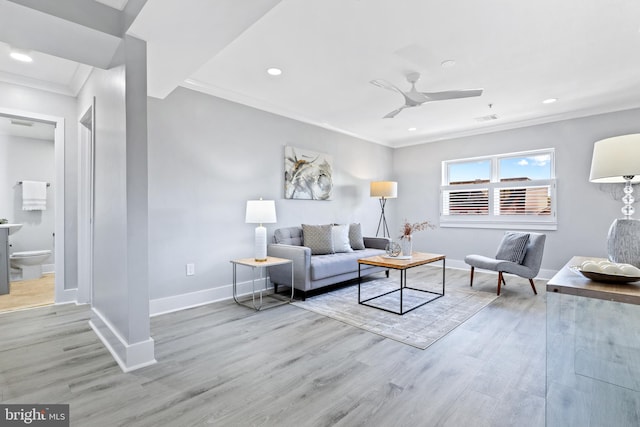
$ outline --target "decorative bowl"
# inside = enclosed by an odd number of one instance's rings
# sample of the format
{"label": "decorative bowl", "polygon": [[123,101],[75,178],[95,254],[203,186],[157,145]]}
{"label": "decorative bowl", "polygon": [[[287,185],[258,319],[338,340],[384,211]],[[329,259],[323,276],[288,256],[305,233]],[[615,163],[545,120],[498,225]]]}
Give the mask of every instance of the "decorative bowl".
{"label": "decorative bowl", "polygon": [[595,272],[585,271],[581,270],[580,266],[571,266],[570,270],[577,274],[579,274],[594,281],[609,283],[629,283],[639,281],[640,277],[636,276],[615,275]]}
{"label": "decorative bowl", "polygon": [[386,246],[385,251],[386,249],[387,256],[392,257],[398,257],[401,252],[401,247],[398,243],[394,242],[389,242]]}

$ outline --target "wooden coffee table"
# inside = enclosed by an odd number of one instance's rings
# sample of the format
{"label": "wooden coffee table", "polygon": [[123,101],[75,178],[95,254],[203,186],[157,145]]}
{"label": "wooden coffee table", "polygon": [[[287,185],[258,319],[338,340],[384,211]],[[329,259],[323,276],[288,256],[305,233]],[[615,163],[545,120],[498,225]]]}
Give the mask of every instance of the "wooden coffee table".
{"label": "wooden coffee table", "polygon": [[[413,252],[411,259],[401,259],[384,256],[376,256],[364,258],[358,260],[358,303],[389,312],[402,315],[437,299],[445,295],[445,255],[440,254]],[[362,300],[361,297],[361,264],[376,266],[400,271],[400,283],[399,288]],[[441,293],[407,286],[406,273],[408,269],[442,260],[442,291]],[[406,289],[434,295],[436,295],[421,303],[404,311],[403,302],[403,293]],[[396,292],[399,293],[399,302],[400,310],[396,311],[368,303],[369,302]]]}

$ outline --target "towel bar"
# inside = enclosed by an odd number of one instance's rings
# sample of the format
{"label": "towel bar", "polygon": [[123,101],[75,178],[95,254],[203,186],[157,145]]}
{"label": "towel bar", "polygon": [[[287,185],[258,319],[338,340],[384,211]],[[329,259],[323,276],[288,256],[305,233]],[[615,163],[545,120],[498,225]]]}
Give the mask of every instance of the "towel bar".
{"label": "towel bar", "polygon": [[[17,181],[19,182],[16,184],[21,185],[23,184],[23,181]],[[48,187],[50,187],[50,183],[47,182],[46,185]]]}

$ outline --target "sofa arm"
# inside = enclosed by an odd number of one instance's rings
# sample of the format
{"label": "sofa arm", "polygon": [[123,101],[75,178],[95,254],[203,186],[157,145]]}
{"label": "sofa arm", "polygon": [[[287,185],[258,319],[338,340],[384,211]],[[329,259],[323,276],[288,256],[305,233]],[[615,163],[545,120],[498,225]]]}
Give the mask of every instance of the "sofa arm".
{"label": "sofa arm", "polygon": [[363,237],[365,248],[383,249],[384,250],[389,242],[391,241],[391,239],[386,237]]}
{"label": "sofa arm", "polygon": [[[282,244],[269,244],[267,248],[267,255],[287,259],[291,259],[293,263],[294,281],[294,287],[303,291],[307,291],[310,284],[311,249],[307,247]],[[269,267],[269,274],[272,282],[280,285],[289,286],[291,281],[291,273],[289,265]]]}

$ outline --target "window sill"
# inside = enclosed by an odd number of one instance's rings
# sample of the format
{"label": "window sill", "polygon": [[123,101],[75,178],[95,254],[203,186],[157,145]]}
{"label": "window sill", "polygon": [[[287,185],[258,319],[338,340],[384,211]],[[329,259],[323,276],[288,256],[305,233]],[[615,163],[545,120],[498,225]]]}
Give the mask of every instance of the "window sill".
{"label": "window sill", "polygon": [[524,230],[557,230],[557,223],[547,222],[543,223],[539,222],[534,223],[523,221],[520,222],[516,221],[492,222],[484,221],[442,221],[441,219],[439,226],[442,228],[461,228],[484,229],[506,229],[513,230],[511,229]]}

